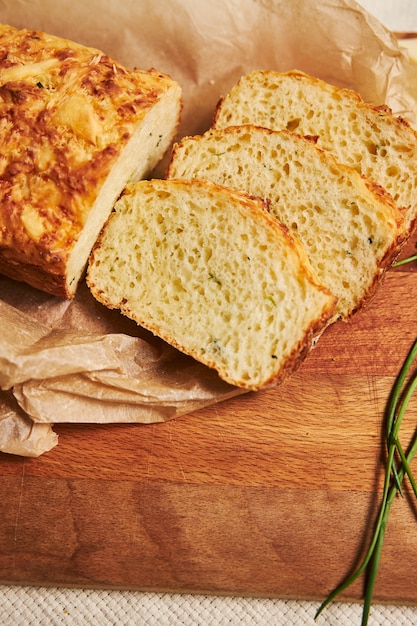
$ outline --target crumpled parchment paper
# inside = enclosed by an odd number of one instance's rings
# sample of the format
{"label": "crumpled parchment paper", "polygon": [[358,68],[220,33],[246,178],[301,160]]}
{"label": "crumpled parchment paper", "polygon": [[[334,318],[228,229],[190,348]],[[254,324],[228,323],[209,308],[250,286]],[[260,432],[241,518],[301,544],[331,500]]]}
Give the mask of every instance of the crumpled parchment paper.
{"label": "crumpled parchment paper", "polygon": [[[155,68],[172,75],[183,88],[184,108],[178,136],[203,132],[210,126],[218,100],[244,74],[254,69],[301,70],[338,85],[355,88],[365,100],[378,104],[385,103],[417,128],[417,68],[408,58],[393,35],[353,0],[324,0],[315,2],[299,0],[212,0],[208,3],[180,0],[159,3],[152,0],[131,1],[93,0],[82,2],[75,0],[21,0],[14,2],[0,0],[0,21],[17,27],[43,30],[102,50],[128,67]],[[74,301],[60,300],[0,276],[0,451],[35,457],[53,448],[58,443],[52,425],[59,422],[107,423],[114,422],[150,423],[166,420],[243,392],[221,381],[216,373],[171,348],[116,312],[106,310],[94,300],[83,284]],[[153,175],[163,176],[166,164],[164,160]]]}
{"label": "crumpled parchment paper", "polygon": [[0,449],[5,452],[37,456],[57,444],[57,438],[51,427],[52,423],[67,422],[100,423],[128,422],[151,423],[164,421],[243,392],[221,380],[216,373],[178,351],[114,311],[110,311],[95,301],[83,283],[73,301],[51,297],[30,287],[18,285],[11,280],[0,276],[0,318],[2,325],[0,336],[0,388],[5,391],[0,392]]}

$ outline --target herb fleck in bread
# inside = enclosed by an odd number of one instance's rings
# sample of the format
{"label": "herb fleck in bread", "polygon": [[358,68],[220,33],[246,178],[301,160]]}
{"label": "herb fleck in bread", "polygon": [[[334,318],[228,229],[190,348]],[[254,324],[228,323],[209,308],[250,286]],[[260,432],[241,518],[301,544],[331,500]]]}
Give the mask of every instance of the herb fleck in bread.
{"label": "herb fleck in bread", "polygon": [[157,71],[128,70],[98,50],[40,32],[0,25],[0,272],[56,295],[72,297],[85,267],[91,249],[116,200],[128,181],[147,176],[160,160],[173,141],[178,125],[181,107],[181,89],[175,81]]}
{"label": "herb fleck in bread", "polygon": [[348,164],[370,179],[384,187],[404,213],[406,231],[410,232],[415,226],[417,211],[417,134],[406,121],[393,115],[387,106],[373,106],[364,102],[358,94],[351,90],[338,88],[299,71],[283,73],[271,71],[254,71],[240,79],[218,105],[213,126],[218,129],[233,125],[252,124],[278,130],[287,129],[302,135],[318,136],[318,146],[333,153],[340,162]]}
{"label": "herb fleck in bread", "polygon": [[338,298],[335,316],[345,320],[367,302],[397,255],[403,242],[402,231],[403,218],[390,195],[377,185],[365,179],[353,169],[337,162],[333,156],[317,148],[313,142],[288,131],[277,131],[249,125],[210,130],[201,136],[185,138],[175,145],[167,174],[167,178],[204,179],[258,196],[268,201],[271,213],[288,227],[300,240],[318,277]]}
{"label": "herb fleck in bread", "polygon": [[271,217],[261,200],[205,181],[150,180],[129,185],[117,204],[92,251],[87,273],[87,282],[94,297],[107,307],[117,309],[180,350],[217,371],[229,383],[249,389],[257,389],[281,379],[296,368],[311,348],[312,338],[322,331],[334,311],[335,297],[318,282],[300,245],[277,220]]}

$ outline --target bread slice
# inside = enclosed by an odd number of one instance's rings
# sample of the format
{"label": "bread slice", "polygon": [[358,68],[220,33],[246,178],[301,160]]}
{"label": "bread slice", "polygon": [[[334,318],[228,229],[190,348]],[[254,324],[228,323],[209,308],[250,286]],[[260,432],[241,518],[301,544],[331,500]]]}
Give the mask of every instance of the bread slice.
{"label": "bread slice", "polygon": [[358,94],[351,90],[339,88],[299,71],[283,73],[271,71],[255,71],[241,78],[218,105],[213,126],[219,129],[230,125],[253,124],[278,130],[287,129],[302,135],[318,136],[318,146],[333,153],[339,161],[355,168],[362,174],[384,187],[404,213],[407,233],[414,229],[417,215],[417,134],[405,120],[394,116],[387,106],[373,106],[364,102]]}
{"label": "bread slice", "polygon": [[324,329],[334,310],[335,297],[318,282],[301,247],[278,221],[270,216],[261,200],[205,181],[170,181],[154,179],[129,185],[117,204],[92,251],[87,273],[87,283],[94,297],[107,307],[119,309],[124,314],[180,350],[217,371],[221,378],[234,385],[249,389],[257,389],[281,379],[296,368],[310,350],[313,338]]}
{"label": "bread slice", "polygon": [[315,143],[288,131],[274,131],[261,127],[244,125],[222,129],[213,129],[200,136],[185,138],[175,145],[167,174],[167,178],[204,179],[258,196],[268,201],[271,213],[288,227],[294,236],[299,238],[320,281],[328,287],[338,298],[335,316],[346,320],[368,301],[401,248],[403,238],[400,234],[403,218],[389,194],[348,166],[338,163],[332,155],[317,148]]}
{"label": "bread slice", "polygon": [[70,297],[74,295],[92,247],[117,198],[128,181],[148,176],[172,143],[179,121],[181,106],[181,88],[172,78],[157,71],[128,70],[98,50],[40,32],[0,25],[0,272],[55,295]]}

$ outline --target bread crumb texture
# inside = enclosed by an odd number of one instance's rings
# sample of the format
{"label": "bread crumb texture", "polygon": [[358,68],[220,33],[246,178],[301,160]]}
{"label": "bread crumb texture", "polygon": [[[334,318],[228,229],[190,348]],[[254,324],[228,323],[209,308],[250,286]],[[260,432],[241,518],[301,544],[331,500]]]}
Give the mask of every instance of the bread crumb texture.
{"label": "bread crumb texture", "polygon": [[302,248],[276,220],[269,215],[261,201],[205,181],[151,180],[130,185],[117,204],[90,258],[87,280],[93,295],[106,306],[116,308],[176,347],[218,371],[221,377],[233,384],[255,390],[281,378],[296,368],[310,348],[312,337],[323,329],[334,310],[335,297],[317,281]]}
{"label": "bread crumb texture", "polygon": [[318,149],[314,143],[288,131],[275,131],[250,125],[211,130],[202,136],[185,138],[175,146],[168,173],[171,178],[205,179],[267,199],[271,214],[286,225],[295,237],[299,238],[318,277],[339,298],[334,316],[347,319],[369,299],[386,268],[390,266],[399,250],[403,218],[390,196],[380,188],[365,180],[354,169],[338,163],[333,156]]}
{"label": "bread crumb texture", "polygon": [[253,124],[277,130],[287,129],[303,136],[310,135],[318,137],[318,146],[334,154],[339,162],[348,164],[367,177],[383,186],[391,195],[399,207],[403,209],[406,229],[413,226],[417,215],[417,134],[401,117],[395,117],[385,105],[375,106],[365,103],[357,93],[351,90],[339,88],[299,71],[283,73],[257,70],[245,76],[235,85],[219,104],[216,113],[214,127],[221,128],[234,125]]}

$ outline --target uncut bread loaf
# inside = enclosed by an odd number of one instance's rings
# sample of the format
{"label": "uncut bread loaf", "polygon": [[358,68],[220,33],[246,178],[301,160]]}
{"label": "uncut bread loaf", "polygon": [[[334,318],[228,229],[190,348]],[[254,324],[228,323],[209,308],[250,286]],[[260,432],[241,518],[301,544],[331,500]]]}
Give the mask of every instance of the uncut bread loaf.
{"label": "uncut bread loaf", "polygon": [[355,170],[336,161],[334,156],[319,149],[313,142],[288,131],[276,131],[250,125],[213,129],[200,136],[188,137],[175,144],[167,174],[167,178],[204,179],[261,197],[268,202],[271,214],[286,225],[301,242],[318,277],[338,298],[334,318],[347,319],[367,302],[397,255],[403,242],[402,229],[403,217],[389,195],[380,187],[364,178]]}
{"label": "uncut bread loaf", "polygon": [[417,134],[406,121],[393,115],[388,106],[373,106],[367,103],[353,90],[339,88],[299,71],[292,71],[285,73],[256,70],[243,77],[218,104],[213,126],[218,128],[249,123],[278,130],[287,129],[302,135],[318,136],[318,147],[334,154],[338,161],[349,165],[387,190],[404,213],[406,233],[414,230],[417,214]]}
{"label": "uncut bread loaf", "polygon": [[100,51],[48,34],[31,30],[18,30],[5,24],[0,27],[0,272],[58,296],[73,297],[92,247],[117,198],[128,181],[147,176],[161,159],[173,141],[179,121],[182,103],[180,87],[172,78],[157,71],[128,70]]}
{"label": "uncut bread loaf", "polygon": [[310,350],[313,338],[323,330],[334,311],[335,298],[316,278],[303,249],[283,225],[269,215],[262,200],[204,181],[155,180],[129,185],[117,203],[92,252],[87,271],[87,283],[94,297],[107,307],[119,309],[124,314],[180,350],[217,371],[221,378],[234,385],[249,389],[258,389],[281,379],[296,368]]}

